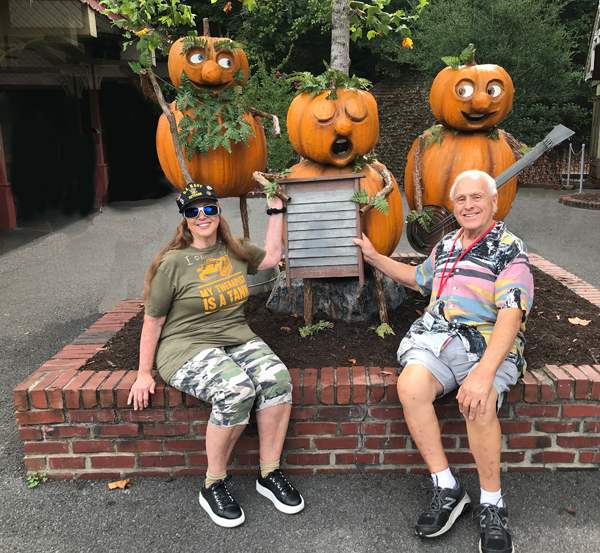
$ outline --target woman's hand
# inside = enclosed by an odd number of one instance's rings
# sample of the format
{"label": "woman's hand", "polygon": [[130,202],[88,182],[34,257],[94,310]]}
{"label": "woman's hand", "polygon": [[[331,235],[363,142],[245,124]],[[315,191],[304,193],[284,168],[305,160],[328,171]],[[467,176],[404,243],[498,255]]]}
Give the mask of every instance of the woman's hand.
{"label": "woman's hand", "polygon": [[129,405],[133,402],[133,406],[134,410],[142,410],[143,408],[148,407],[149,401],[149,394],[154,394],[156,383],[154,379],[151,375],[139,374],[132,387],[128,398],[127,405]]}
{"label": "woman's hand", "polygon": [[360,247],[362,251],[364,259],[372,265],[374,265],[374,261],[379,255],[366,235],[363,232],[362,239],[354,238],[354,243]]}

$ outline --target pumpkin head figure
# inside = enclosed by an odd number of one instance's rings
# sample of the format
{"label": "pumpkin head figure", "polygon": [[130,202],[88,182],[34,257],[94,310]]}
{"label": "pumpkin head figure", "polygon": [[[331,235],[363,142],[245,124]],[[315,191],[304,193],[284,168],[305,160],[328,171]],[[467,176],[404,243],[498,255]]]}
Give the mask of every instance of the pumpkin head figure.
{"label": "pumpkin head figure", "polygon": [[456,69],[449,67],[442,70],[436,77],[432,85],[430,93],[430,103],[434,116],[442,122],[455,129],[465,131],[474,131],[490,129],[500,123],[512,109],[514,87],[511,79],[507,72],[500,66],[490,64],[478,65],[473,61],[471,65],[467,64]]}
{"label": "pumpkin head figure", "polygon": [[[169,75],[174,86],[179,87],[181,83],[181,77],[183,70],[194,87],[217,93],[236,85],[245,86],[249,73],[249,67],[246,55],[242,49],[237,49],[227,46],[233,42],[225,38],[203,37],[195,38],[178,39],[172,46],[169,53],[168,62]],[[236,72],[241,69],[245,77],[241,81],[235,79]],[[194,41],[194,46],[186,48],[186,41]]]}
{"label": "pumpkin head figure", "polygon": [[355,89],[336,89],[339,99],[333,100],[326,99],[331,91],[327,90],[311,98],[309,92],[302,93],[293,100],[287,113],[287,128],[290,140],[295,150],[300,156],[321,163],[342,167],[352,162],[357,154],[365,155],[372,151],[379,139],[379,123],[376,101],[370,93]]}

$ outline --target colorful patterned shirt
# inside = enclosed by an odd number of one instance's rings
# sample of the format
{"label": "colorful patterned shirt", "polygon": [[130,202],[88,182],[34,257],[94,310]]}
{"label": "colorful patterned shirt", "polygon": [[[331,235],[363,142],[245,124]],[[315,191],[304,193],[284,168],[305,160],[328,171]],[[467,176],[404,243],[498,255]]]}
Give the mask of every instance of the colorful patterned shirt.
{"label": "colorful patterned shirt", "polygon": [[[444,236],[424,263],[416,268],[416,280],[423,295],[431,295],[431,300],[423,316],[412,325],[406,336],[413,342],[439,356],[442,349],[455,337],[461,338],[470,361],[478,361],[483,355],[495,324],[499,310],[505,308],[520,308],[523,312],[521,326],[507,360],[514,363],[522,372],[526,369],[526,363],[523,356],[525,323],[533,302],[534,284],[525,244],[508,230],[503,222],[497,222],[491,232],[469,250],[455,267],[441,292],[441,296],[437,298],[443,272],[446,265],[445,276],[463,251],[461,240],[457,240],[451,254],[452,245],[460,231],[455,231]],[[411,346],[401,345],[398,354],[398,358]]]}

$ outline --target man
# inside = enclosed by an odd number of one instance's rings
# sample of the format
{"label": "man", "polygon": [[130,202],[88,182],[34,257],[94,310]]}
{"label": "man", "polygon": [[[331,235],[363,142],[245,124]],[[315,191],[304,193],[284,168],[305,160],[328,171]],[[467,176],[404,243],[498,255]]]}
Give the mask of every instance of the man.
{"label": "man", "polygon": [[452,474],[442,445],[440,429],[433,405],[435,399],[457,388],[459,409],[465,418],[470,447],[476,463],[481,487],[479,505],[475,511],[480,523],[480,553],[506,553],[514,550],[500,485],[501,430],[497,415],[505,393],[526,368],[523,354],[525,322],[533,301],[533,280],[524,243],[508,231],[503,222],[494,222],[493,216],[497,209],[498,197],[494,180],[482,171],[468,171],[458,176],[450,192],[456,218],[462,228],[445,236],[422,265],[413,267],[379,255],[366,237],[355,241],[361,248],[366,261],[403,285],[432,297],[423,316],[415,322],[400,344],[397,358],[404,368],[398,379],[398,392],[412,437],[431,473],[433,482],[433,498],[429,507],[417,518],[416,531],[421,537],[432,538],[447,532],[471,500]]}

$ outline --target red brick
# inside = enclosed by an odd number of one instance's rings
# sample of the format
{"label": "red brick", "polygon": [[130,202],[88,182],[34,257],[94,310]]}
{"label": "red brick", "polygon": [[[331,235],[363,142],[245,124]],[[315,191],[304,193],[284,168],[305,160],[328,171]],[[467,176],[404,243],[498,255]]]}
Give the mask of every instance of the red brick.
{"label": "red brick", "polygon": [[159,425],[143,425],[143,433],[149,436],[180,436],[185,435],[189,433],[189,428],[187,424],[163,424]]}
{"label": "red brick", "polygon": [[600,416],[600,405],[582,405],[573,404],[569,405],[563,405],[563,417],[596,417]]}
{"label": "red brick", "polygon": [[354,464],[356,461],[356,452],[344,452],[340,453],[335,453],[335,465],[341,465]]}
{"label": "red brick", "polygon": [[369,370],[370,385],[371,399],[371,403],[380,403],[383,398],[385,393],[385,389],[384,385],[383,376],[379,367],[370,367]]}
{"label": "red brick", "polygon": [[107,479],[116,480],[120,479],[120,472],[116,471],[107,471],[95,472],[92,471],[88,472],[75,473],[75,480],[90,480]]}
{"label": "red brick", "polygon": [[37,458],[24,458],[24,464],[27,470],[32,471],[37,471],[41,470],[46,469],[46,461],[45,457],[41,457]]}
{"label": "red brick", "polygon": [[90,409],[96,406],[98,402],[97,397],[97,389],[110,374],[108,371],[100,371],[81,387],[81,395],[83,403],[83,408]]}
{"label": "red brick", "polygon": [[586,432],[600,433],[600,422],[586,421],[584,427],[584,432],[588,433]]}
{"label": "red brick", "polygon": [[64,400],[65,406],[69,409],[78,409],[80,406],[80,389],[85,383],[95,372],[90,370],[85,370],[80,372],[78,376],[72,380],[69,384],[64,387]]}
{"label": "red brick", "polygon": [[362,417],[362,412],[359,407],[345,406],[322,406],[318,408],[318,417],[321,419],[354,419]]}
{"label": "red brick", "polygon": [[193,424],[193,430],[194,434],[203,436],[206,435],[207,425],[207,423],[197,423]]}
{"label": "red brick", "polygon": [[573,432],[577,431],[579,423],[577,422],[560,422],[540,421],[535,424],[538,431],[549,433],[562,433]]}
{"label": "red brick", "polygon": [[48,406],[46,395],[46,388],[54,382],[58,378],[61,376],[61,372],[55,372],[46,375],[41,381],[30,389],[30,396],[34,407],[38,409],[46,409]]}
{"label": "red brick", "polygon": [[517,384],[510,386],[509,390],[505,398],[505,403],[516,403],[521,401],[521,395],[523,388],[523,384],[520,378]]}
{"label": "red brick", "polygon": [[552,469],[547,467],[519,467],[521,466],[513,467],[509,466],[507,470],[510,472],[534,473],[539,472],[551,472]]}
{"label": "red brick", "polygon": [[91,467],[95,469],[110,468],[133,468],[135,465],[135,456],[131,455],[113,455],[109,456],[91,456]]}
{"label": "red brick", "polygon": [[356,462],[364,464],[379,464],[379,453],[365,452],[356,452]]}
{"label": "red brick", "polygon": [[95,422],[113,422],[115,419],[114,411],[110,410],[69,410],[69,418],[74,422],[90,423]]}
{"label": "red brick", "polygon": [[554,451],[544,450],[546,451],[539,452],[532,454],[531,461],[533,463],[573,463],[575,458],[575,452],[558,451]]}
{"label": "red brick", "polygon": [[421,456],[418,452],[385,452],[384,457],[384,462],[387,464],[420,464],[424,462]]}
{"label": "red brick", "polygon": [[290,418],[295,420],[302,419],[309,419],[313,418],[314,414],[314,408],[310,407],[311,408],[297,407],[292,407]]}
{"label": "red brick", "polygon": [[342,468],[316,468],[316,474],[357,474],[359,470],[355,467],[346,467]]}
{"label": "red brick", "polygon": [[[206,472],[206,468],[202,469],[173,469],[173,476],[177,477],[186,476],[205,476]],[[232,469],[228,469],[228,474],[233,475]],[[254,469],[252,473],[255,473]]]}
{"label": "red brick", "polygon": [[287,464],[292,465],[328,465],[329,463],[330,455],[327,453],[288,453],[286,458]]}
{"label": "red brick", "polygon": [[[397,435],[406,436],[410,435],[408,427],[406,423],[390,423],[390,435]],[[465,427],[465,434],[466,432],[466,425]],[[458,423],[461,424],[465,423]],[[444,423],[447,424],[449,423]]]}
{"label": "red brick", "polygon": [[238,465],[259,465],[259,453],[238,453]]}
{"label": "red brick", "polygon": [[440,419],[463,419],[462,415],[457,405],[441,405],[435,404],[434,407],[436,415]]}
{"label": "red brick", "polygon": [[317,403],[317,378],[318,372],[316,369],[308,368],[304,370],[303,389],[303,404],[308,405]]}
{"label": "red brick", "polygon": [[537,436],[515,435],[510,435],[508,443],[510,449],[541,449],[551,447],[551,436]]}
{"label": "red brick", "polygon": [[539,383],[541,388],[541,403],[549,403],[555,401],[555,395],[552,384],[552,381],[543,374],[537,371],[532,370],[528,372],[530,372],[536,379]]}
{"label": "red brick", "polygon": [[174,409],[171,414],[171,421],[208,421],[210,417],[211,410],[207,409],[189,409],[182,408],[178,409]]}
{"label": "red brick", "polygon": [[538,400],[538,383],[532,375],[526,372],[522,378],[525,387],[524,390],[524,401],[528,403],[536,403]]}
{"label": "red brick", "polygon": [[446,449],[452,449],[456,448],[456,443],[457,437],[452,437],[444,436],[440,439],[442,440],[442,445],[446,451]]}
{"label": "red brick", "polygon": [[69,438],[77,436],[78,437],[88,437],[90,432],[88,427],[80,425],[66,425],[64,426],[44,427],[44,433],[46,438]]}
{"label": "red brick", "polygon": [[557,445],[561,447],[572,448],[591,448],[600,445],[600,437],[582,436],[557,436]]}
{"label": "red brick", "polygon": [[163,408],[166,406],[165,397],[165,392],[166,384],[158,374],[155,378],[156,385],[154,394],[150,394],[150,400],[149,405],[153,408]]}
{"label": "red brick", "polygon": [[579,462],[582,463],[600,463],[600,453],[596,453],[592,451],[581,451],[579,457]]}
{"label": "red brick", "polygon": [[354,435],[359,433],[359,429],[360,423],[356,422],[343,422],[341,423],[342,433],[344,435]]}
{"label": "red brick", "polygon": [[169,387],[167,392],[168,396],[168,401],[169,407],[175,407],[181,405],[183,402],[183,393],[179,390],[172,387]]}
{"label": "red brick", "polygon": [[571,379],[567,373],[556,365],[546,365],[546,371],[551,375],[552,375],[557,383],[557,390],[559,398],[567,399],[571,397]]}
{"label": "red brick", "polygon": [[515,413],[519,416],[525,417],[540,418],[554,418],[559,416],[559,405],[519,405],[515,407]]}
{"label": "red brick", "polygon": [[43,410],[41,411],[21,412],[16,414],[17,424],[21,426],[26,425],[34,425],[47,424],[60,423],[64,422],[64,415],[61,411],[49,410]]}
{"label": "red brick", "polygon": [[367,400],[366,371],[365,367],[359,366],[353,366],[352,369],[352,378],[353,402],[358,404],[365,403]]}
{"label": "red brick", "polygon": [[185,394],[184,396],[185,402],[186,407],[193,407],[200,406],[201,404],[200,400],[196,397],[189,394]]}
{"label": "red brick", "polygon": [[300,369],[289,369],[291,379],[292,387],[292,402],[295,406],[301,403],[301,380]]}
{"label": "red brick", "polygon": [[190,454],[189,457],[189,464],[192,466],[207,466],[208,463],[206,455],[202,455]]}
{"label": "red brick", "polygon": [[81,469],[85,468],[85,462],[83,457],[49,457],[49,469]]}
{"label": "red brick", "polygon": [[575,392],[574,397],[577,399],[587,399],[589,391],[589,384],[590,382],[585,374],[580,370],[576,367],[571,365],[564,365],[560,367],[571,376],[575,381]]}
{"label": "red brick", "polygon": [[64,406],[62,394],[62,389],[78,374],[78,370],[66,370],[51,384],[46,389],[46,393],[49,405],[53,409],[63,409]]}
{"label": "red brick", "polygon": [[521,451],[505,451],[501,453],[501,462],[506,463],[520,463],[524,461],[525,453]]}
{"label": "red brick", "polygon": [[137,436],[138,432],[138,424],[122,424],[118,425],[100,425],[94,427],[94,436],[112,436],[116,437],[121,436]]}
{"label": "red brick", "polygon": [[[204,451],[206,446],[205,445],[205,440],[200,439],[198,440],[172,440],[167,443],[167,451]],[[236,448],[238,445],[236,443]]]}
{"label": "red brick", "polygon": [[466,422],[445,422],[445,421],[441,423],[441,434],[446,435],[467,434],[466,426]]}
{"label": "red brick", "polygon": [[101,440],[97,441],[91,440],[83,440],[81,441],[73,441],[72,444],[73,453],[86,453],[109,452],[114,452],[114,442],[107,440]]}
{"label": "red brick", "polygon": [[398,377],[396,368],[385,368],[383,373],[392,373],[390,374],[385,374],[387,397],[387,402],[390,404],[395,404],[400,403],[399,397],[397,391],[397,383]]}
{"label": "red brick", "polygon": [[29,408],[29,399],[27,391],[32,386],[40,379],[43,378],[44,374],[38,370],[33,373],[23,381],[16,386],[13,391],[13,400],[16,411],[27,411]]}
{"label": "red brick", "polygon": [[143,477],[163,477],[167,478],[171,476],[170,471],[168,470],[141,470],[137,471],[127,471],[126,475],[128,478]]}
{"label": "red brick", "polygon": [[500,423],[502,434],[525,434],[531,432],[532,427],[532,423],[528,421],[501,421]]}
{"label": "red brick", "polygon": [[115,396],[115,391],[116,387],[126,372],[125,370],[113,371],[106,381],[99,387],[99,396],[100,406],[103,408],[110,408],[114,407],[116,403]]}
{"label": "red brick", "polygon": [[351,393],[350,375],[350,371],[349,367],[337,367],[336,371],[337,385],[336,387],[337,391],[337,403],[341,405],[345,405],[350,403]]}
{"label": "red brick", "polygon": [[[386,432],[386,428],[385,430],[386,424],[384,423],[371,423],[363,422],[360,426],[360,430],[361,434],[366,435],[384,435]],[[341,426],[343,427],[344,422]]]}
{"label": "red brick", "polygon": [[258,437],[249,437],[245,435],[238,439],[234,447],[234,450],[241,451],[259,451],[259,441]]}
{"label": "red brick", "polygon": [[472,454],[468,452],[446,452],[446,456],[450,464],[470,464],[475,462]]}
{"label": "red brick", "polygon": [[331,405],[334,403],[334,391],[335,387],[334,380],[334,371],[333,367],[325,367],[321,369],[320,388],[320,402],[324,404]]}
{"label": "red brick", "polygon": [[591,366],[585,365],[578,367],[584,375],[588,378],[592,385],[591,388],[591,394],[590,399],[595,400],[600,400],[600,374],[594,370]]}
{"label": "red brick", "polygon": [[162,451],[162,442],[158,440],[121,440],[117,442],[117,452],[145,452]]}
{"label": "red brick", "polygon": [[364,446],[369,449],[401,449],[405,448],[406,444],[406,438],[402,437],[367,437],[364,441]]}
{"label": "red brick", "polygon": [[365,472],[369,474],[389,475],[392,474],[406,474],[408,469],[402,468],[382,468],[366,467]]}
{"label": "red brick", "polygon": [[310,442],[310,438],[306,437],[294,437],[290,438],[286,438],[284,442],[283,449],[286,450],[293,450],[302,449],[309,450],[311,446]]}
{"label": "red brick", "polygon": [[42,431],[38,428],[27,428],[20,427],[18,430],[19,436],[22,441],[38,440],[42,440]]}
{"label": "red brick", "polygon": [[378,419],[400,419],[404,418],[403,409],[400,407],[369,407],[369,413],[373,418]]}
{"label": "red brick", "polygon": [[293,424],[293,429],[294,434],[299,435],[317,435],[336,434],[337,430],[337,423],[331,422],[301,422]]}
{"label": "red brick", "polygon": [[123,422],[144,422],[165,421],[165,411],[157,409],[144,409],[136,411],[132,410],[127,410],[121,411],[121,418]]}
{"label": "red brick", "polygon": [[183,455],[163,454],[161,455],[140,455],[140,466],[145,467],[164,467],[181,466],[185,466],[185,459]]}
{"label": "red brick", "polygon": [[131,389],[131,387],[137,378],[137,370],[133,371],[129,371],[121,380],[116,386],[117,406],[123,408],[127,407],[127,402]]}
{"label": "red brick", "polygon": [[65,442],[26,442],[23,444],[24,448],[24,452],[26,455],[47,454],[51,454],[68,453],[68,444]]}
{"label": "red brick", "polygon": [[314,442],[316,447],[320,450],[327,449],[356,449],[358,446],[358,437],[328,437],[326,438],[314,438]]}

